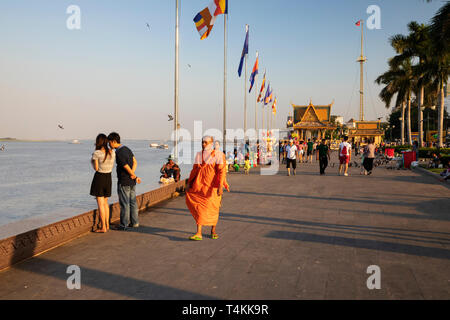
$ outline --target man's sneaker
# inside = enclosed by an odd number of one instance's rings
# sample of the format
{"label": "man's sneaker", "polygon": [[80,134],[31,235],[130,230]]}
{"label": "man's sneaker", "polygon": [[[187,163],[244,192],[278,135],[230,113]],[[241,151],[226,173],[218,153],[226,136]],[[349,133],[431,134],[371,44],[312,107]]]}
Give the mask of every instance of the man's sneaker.
{"label": "man's sneaker", "polygon": [[344,176],[348,176],[348,173],[345,173]]}
{"label": "man's sneaker", "polygon": [[135,224],[135,225],[130,226],[133,228],[138,228],[139,226],[139,224]]}

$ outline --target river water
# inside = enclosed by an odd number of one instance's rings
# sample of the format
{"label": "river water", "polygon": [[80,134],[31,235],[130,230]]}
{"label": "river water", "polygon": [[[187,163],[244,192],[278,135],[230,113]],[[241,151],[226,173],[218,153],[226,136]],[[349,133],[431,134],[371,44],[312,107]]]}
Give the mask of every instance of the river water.
{"label": "river water", "polygon": [[[6,150],[0,152],[0,226],[23,219],[44,215],[59,214],[64,211],[67,216],[74,216],[96,208],[95,198],[89,195],[90,186],[94,173],[90,160],[92,154],[94,150],[94,141],[80,141],[82,144],[71,144],[67,142],[3,142],[6,146]],[[149,147],[150,141],[131,140],[122,142],[133,151],[138,162],[137,175],[142,178],[142,183],[137,186],[137,193],[141,194],[159,187],[160,169],[172,150],[155,149]],[[113,180],[112,198],[108,202],[112,203],[118,201],[116,186],[118,185],[115,167],[112,174]],[[180,164],[182,178],[188,177],[193,164]],[[189,143],[192,153],[202,147],[200,142],[193,143]]]}

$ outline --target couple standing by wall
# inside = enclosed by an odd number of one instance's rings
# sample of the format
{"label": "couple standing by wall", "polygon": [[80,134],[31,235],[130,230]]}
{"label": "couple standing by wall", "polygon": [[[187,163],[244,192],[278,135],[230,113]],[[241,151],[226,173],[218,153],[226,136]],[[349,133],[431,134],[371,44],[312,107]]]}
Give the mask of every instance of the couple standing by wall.
{"label": "couple standing by wall", "polygon": [[104,134],[99,134],[96,139],[95,147],[96,149],[92,156],[92,163],[96,172],[91,185],[90,195],[95,196],[97,200],[99,214],[102,228],[94,232],[103,233],[109,231],[109,218],[110,214],[109,209],[108,200],[111,196],[112,184],[112,179],[111,174],[115,161],[118,180],[117,188],[120,206],[120,224],[117,230],[127,230],[130,226],[134,228],[139,227],[138,212],[136,197],[136,184],[141,184],[141,179],[136,176],[137,162],[131,150],[127,147],[122,145],[119,134],[113,132],[108,137]]}

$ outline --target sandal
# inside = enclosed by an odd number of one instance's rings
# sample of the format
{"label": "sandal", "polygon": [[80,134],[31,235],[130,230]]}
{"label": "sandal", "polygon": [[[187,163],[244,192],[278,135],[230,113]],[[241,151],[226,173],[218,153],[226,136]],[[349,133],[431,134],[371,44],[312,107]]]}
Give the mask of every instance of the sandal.
{"label": "sandal", "polygon": [[211,234],[211,238],[215,240],[219,239],[219,238],[218,234]]}
{"label": "sandal", "polygon": [[203,238],[195,235],[188,238],[190,239],[188,240],[201,241],[202,239]]}

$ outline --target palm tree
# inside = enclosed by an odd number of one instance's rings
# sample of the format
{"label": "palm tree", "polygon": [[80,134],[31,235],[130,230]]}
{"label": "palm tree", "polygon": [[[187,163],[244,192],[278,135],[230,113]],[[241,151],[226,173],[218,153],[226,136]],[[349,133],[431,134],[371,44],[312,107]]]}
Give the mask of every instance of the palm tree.
{"label": "palm tree", "polygon": [[439,147],[443,147],[443,135],[445,134],[443,124],[445,105],[444,87],[447,83],[450,75],[450,21],[450,2],[447,2],[438,12],[433,18],[430,28],[431,28],[432,48],[433,52],[432,59],[427,74],[428,77],[434,80],[433,83],[438,90],[439,98],[439,111],[438,134],[438,143]]}
{"label": "palm tree", "polygon": [[392,64],[396,66],[400,65],[403,61],[418,58],[418,64],[413,67],[413,72],[417,80],[418,90],[416,97],[418,104],[418,141],[421,147],[423,144],[423,114],[424,88],[426,84],[424,76],[424,70],[423,66],[429,63],[430,58],[433,54],[430,50],[430,27],[424,24],[420,24],[414,21],[408,24],[409,35],[405,36],[400,34],[396,35],[391,38],[391,44],[399,55],[395,56],[392,60]]}
{"label": "palm tree", "polygon": [[408,143],[412,145],[411,128],[411,101],[412,95],[416,81],[414,77],[411,60],[404,60],[399,66],[391,59],[389,62],[390,68],[388,71],[378,77],[375,81],[378,85],[382,84],[386,86],[381,91],[379,95],[381,99],[385,104],[387,109],[390,107],[392,99],[396,94],[395,108],[401,108],[402,114],[401,123],[402,131],[401,133],[402,145],[405,141],[404,137],[405,125],[405,106],[406,104],[407,122],[407,135]]}

